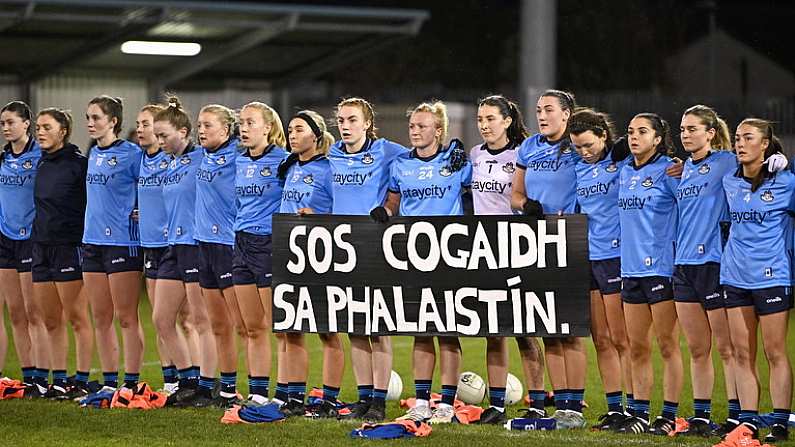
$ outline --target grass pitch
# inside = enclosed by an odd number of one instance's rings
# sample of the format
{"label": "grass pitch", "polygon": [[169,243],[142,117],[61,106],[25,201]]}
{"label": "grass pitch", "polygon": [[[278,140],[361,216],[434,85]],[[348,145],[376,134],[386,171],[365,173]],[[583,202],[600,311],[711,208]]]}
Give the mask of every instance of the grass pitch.
{"label": "grass pitch", "polygon": [[[71,403],[20,400],[0,401],[0,446],[39,446],[46,445],[69,446],[163,446],[278,445],[282,447],[303,445],[330,446],[374,443],[367,440],[353,440],[347,435],[357,426],[353,423],[295,419],[273,424],[227,426],[220,423],[221,409],[166,409],[150,411],[82,409]],[[416,445],[506,446],[519,444],[543,446],[678,445],[712,446],[718,439],[664,438],[646,436],[622,436],[585,430],[550,432],[511,432],[501,427],[448,425],[434,428],[429,438],[401,441],[380,441],[384,444],[409,443]],[[157,389],[163,384],[156,351],[148,301],[142,300],[140,311],[147,338],[145,360],[141,378]],[[590,407],[584,411],[590,423],[607,410],[592,345],[589,341],[589,364],[586,399]],[[404,380],[403,398],[413,395],[411,368],[411,338],[397,336],[394,342],[394,368]],[[474,371],[486,378],[485,363],[485,340],[467,337],[462,339],[463,357],[462,370]],[[720,363],[715,353],[716,375],[716,389],[713,401],[713,419],[721,421],[726,417],[726,403]],[[660,379],[662,375],[660,357],[655,352],[655,390],[652,402],[652,418],[659,414],[662,401]],[[772,411],[767,389],[768,368],[760,351],[759,373],[763,383],[761,411]],[[341,394],[341,400],[352,401],[356,398],[355,382],[348,364]],[[9,353],[3,373],[13,377],[20,377],[19,367],[13,343],[9,342]],[[680,402],[680,416],[692,416],[692,401],[688,379]],[[307,336],[311,362],[321,358],[321,346],[316,336]],[[516,345],[511,343],[511,373],[523,379]],[[309,386],[321,386],[319,363],[311,363]],[[241,393],[247,389],[244,359],[241,353],[238,384]],[[388,418],[396,417],[404,412],[394,402],[387,402]],[[689,377],[689,360],[683,340],[686,377]],[[520,405],[507,409],[509,417],[515,417]],[[795,337],[790,332],[790,354],[795,350]],[[434,392],[441,388],[437,376],[434,381]],[[92,370],[92,379],[100,379],[98,370]],[[780,446],[795,446],[795,441],[791,441]],[[6,320],[6,326],[10,332],[10,323]],[[70,374],[74,366],[70,359]]]}

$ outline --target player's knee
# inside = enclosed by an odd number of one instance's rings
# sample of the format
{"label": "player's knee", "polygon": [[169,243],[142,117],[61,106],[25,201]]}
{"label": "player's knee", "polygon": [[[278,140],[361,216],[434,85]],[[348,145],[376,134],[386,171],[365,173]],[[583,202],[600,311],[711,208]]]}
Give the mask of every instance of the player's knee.
{"label": "player's knee", "polygon": [[651,354],[651,348],[649,344],[641,342],[635,343],[630,343],[630,355],[634,361],[649,361]]}
{"label": "player's knee", "polygon": [[789,361],[784,344],[777,344],[773,346],[766,346],[765,349],[766,357],[769,363],[771,368],[782,367],[789,364]]}
{"label": "player's knee", "polygon": [[135,314],[126,314],[118,316],[119,326],[123,329],[129,329],[137,327],[139,324],[137,313]]}
{"label": "player's knee", "polygon": [[692,358],[696,361],[706,360],[710,358],[711,351],[711,347],[709,343],[700,343],[689,347],[690,354]]}
{"label": "player's knee", "polygon": [[609,351],[615,348],[612,339],[608,335],[604,334],[599,334],[593,333],[592,337],[595,349],[599,353],[604,353]]}
{"label": "player's knee", "polygon": [[680,355],[681,353],[678,343],[673,339],[667,339],[658,343],[661,357],[665,360],[668,360]]}

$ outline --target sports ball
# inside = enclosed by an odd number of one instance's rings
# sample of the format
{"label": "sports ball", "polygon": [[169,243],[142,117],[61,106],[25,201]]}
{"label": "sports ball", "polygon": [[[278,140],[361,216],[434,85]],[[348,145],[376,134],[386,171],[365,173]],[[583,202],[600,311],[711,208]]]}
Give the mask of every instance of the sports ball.
{"label": "sports ball", "polygon": [[506,406],[514,405],[522,400],[524,393],[523,385],[519,379],[515,375],[508,373],[507,378],[506,385],[506,389],[505,402]]}
{"label": "sports ball", "polygon": [[389,400],[399,400],[402,393],[403,387],[403,382],[401,377],[395,370],[391,371],[391,375],[388,387],[386,399]]}
{"label": "sports ball", "polygon": [[458,385],[457,394],[457,398],[467,404],[474,405],[480,404],[483,400],[486,394],[486,385],[481,376],[473,372],[465,372],[460,375]]}

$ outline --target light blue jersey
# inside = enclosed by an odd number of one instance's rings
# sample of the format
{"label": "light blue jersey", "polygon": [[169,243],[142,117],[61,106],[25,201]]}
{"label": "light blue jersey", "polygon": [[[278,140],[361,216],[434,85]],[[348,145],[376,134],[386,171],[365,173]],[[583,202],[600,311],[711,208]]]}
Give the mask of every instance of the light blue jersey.
{"label": "light blue jersey", "polygon": [[41,157],[41,150],[37,142],[31,137],[21,154],[15,155],[12,150],[9,142],[0,156],[4,157],[0,166],[0,232],[11,240],[28,240],[30,236],[35,215],[34,198],[34,189],[39,161]]}
{"label": "light blue jersey", "polygon": [[362,150],[354,154],[347,153],[343,142],[339,141],[332,146],[328,155],[333,175],[333,214],[352,215],[368,215],[373,208],[383,205],[385,200],[391,165],[395,158],[408,152],[403,146],[384,139],[378,139],[373,141],[368,139]]}
{"label": "light blue jersey", "polygon": [[234,227],[236,215],[235,179],[238,139],[230,139],[212,152],[202,149],[204,156],[197,172],[196,195],[196,203],[195,238],[199,241],[233,246],[235,238],[234,233]]}
{"label": "light blue jersey", "polygon": [[121,246],[136,246],[140,244],[138,224],[132,217],[132,211],[137,207],[137,188],[142,152],[139,146],[126,140],[117,140],[108,147],[94,146],[90,151],[86,180],[87,194],[87,204],[83,242],[87,244]]}
{"label": "light blue jersey", "polygon": [[575,165],[580,159],[573,148],[569,146],[561,152],[560,147],[563,140],[555,142],[549,142],[542,134],[537,134],[524,140],[519,149],[517,160],[517,166],[525,170],[525,188],[527,197],[539,201],[543,208],[545,214],[574,213],[576,206],[576,179]]}
{"label": "light blue jersey", "polygon": [[197,146],[189,145],[181,156],[171,159],[163,181],[163,192],[164,202],[168,215],[168,225],[167,229],[168,243],[172,245],[197,245],[194,237],[195,221],[197,172],[204,156],[202,149]]}
{"label": "light blue jersey", "polygon": [[259,235],[268,235],[272,233],[272,215],[279,210],[284,182],[277,177],[278,165],[289,155],[284,148],[271,145],[259,157],[252,157],[248,150],[238,156],[236,162],[235,189],[237,208],[234,231],[244,231],[248,233]]}
{"label": "light blue jersey", "polygon": [[617,205],[619,193],[619,180],[621,169],[628,164],[629,160],[622,161],[617,163],[612,161],[608,152],[604,159],[592,164],[588,163],[581,159],[575,166],[577,177],[577,202],[581,213],[587,214],[588,220],[589,260],[602,260],[620,257],[620,235],[619,210]]}
{"label": "light blue jersey", "polygon": [[450,169],[449,162],[441,151],[432,156],[425,158],[417,156],[416,149],[396,159],[391,168],[390,180],[388,188],[390,192],[397,193],[401,195],[399,211],[401,216],[455,216],[464,214],[461,196],[464,189],[470,187],[472,176],[472,165],[468,162],[459,170],[454,172]]}
{"label": "light blue jersey", "polygon": [[676,238],[677,212],[675,197],[678,180],[667,175],[665,170],[671,162],[670,158],[661,154],[655,154],[645,165],[636,168],[634,161],[621,169],[619,195],[618,200],[621,236],[621,269],[622,277],[672,276],[674,267],[674,243]]}
{"label": "light blue jersey", "polygon": [[138,182],[138,198],[139,222],[141,246],[149,248],[164,247],[168,245],[168,215],[165,207],[163,193],[163,181],[172,157],[161,150],[151,155],[144,151],[142,157]]}
{"label": "light blue jersey", "polygon": [[333,199],[331,166],[327,158],[322,155],[318,155],[305,162],[297,161],[287,172],[281,203],[280,212],[285,213],[295,213],[302,208],[310,208],[317,214],[328,214],[332,212]]}
{"label": "light blue jersey", "polygon": [[741,171],[737,170],[736,174],[723,177],[723,186],[728,204],[731,227],[728,241],[721,259],[721,284],[747,289],[758,289],[791,285],[791,261],[788,251],[791,235],[791,212],[795,211],[795,176],[788,171],[782,171],[767,178],[757,190],[752,193],[750,182],[741,176]]}
{"label": "light blue jersey", "polygon": [[720,223],[728,220],[728,210],[722,182],[723,177],[737,170],[736,155],[730,152],[719,151],[709,153],[706,157],[694,163],[690,158],[684,164],[682,177],[676,192],[679,217],[678,225],[675,264],[680,265],[700,265],[710,262],[720,262],[722,250]]}

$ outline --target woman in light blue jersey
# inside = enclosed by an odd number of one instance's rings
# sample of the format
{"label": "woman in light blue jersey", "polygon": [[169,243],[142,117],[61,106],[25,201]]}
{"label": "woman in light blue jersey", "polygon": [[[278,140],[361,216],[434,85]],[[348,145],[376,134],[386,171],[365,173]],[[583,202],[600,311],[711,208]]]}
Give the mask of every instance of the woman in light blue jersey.
{"label": "woman in light blue jersey", "polygon": [[[168,247],[159,259],[152,318],[159,338],[163,340],[162,348],[177,370],[178,389],[168,397],[166,404],[170,406],[190,406],[197,395],[199,377],[214,378],[217,362],[217,356],[214,337],[198,282],[199,251],[194,236],[196,189],[196,175],[203,156],[201,149],[190,141],[191,121],[176,96],[168,96],[166,107],[153,117],[154,132],[161,150],[168,155],[168,165],[163,177],[162,196],[166,217]],[[177,329],[178,316],[182,318],[182,331]],[[194,331],[185,330],[186,326]]]}
{"label": "woman in light blue jersey", "polygon": [[[322,116],[313,111],[305,110],[294,115],[288,125],[288,147],[291,153],[289,157],[279,168],[279,174],[285,181],[280,208],[280,212],[304,215],[309,214],[330,214],[332,207],[332,174],[326,154],[334,139],[328,131]],[[280,356],[280,372],[284,369],[287,373],[289,400],[282,410],[284,414],[291,416],[304,414],[304,399],[309,362],[303,334],[297,333],[289,333],[282,335],[286,341],[286,355]],[[341,337],[336,333],[319,334],[323,347],[323,365],[322,369],[323,391],[323,400],[316,412],[316,417],[325,418],[338,416],[336,403],[342,381],[345,360]]]}
{"label": "woman in light blue jersey", "polygon": [[711,434],[711,401],[715,377],[712,359],[712,336],[723,363],[729,414],[721,431],[725,434],[737,426],[740,408],[736,390],[734,358],[720,278],[720,259],[723,248],[721,226],[728,220],[726,199],[721,179],[737,170],[736,156],[730,150],[732,145],[727,126],[714,110],[704,105],[697,105],[687,109],[681,118],[680,136],[683,147],[690,155],[684,166],[683,176],[677,189],[678,224],[673,292],[679,322],[691,355],[691,375],[695,416],[689,420],[688,434],[706,436]]}
{"label": "woman in light blue jersey", "polygon": [[[475,215],[509,215],[517,213],[511,209],[511,187],[517,159],[518,147],[529,135],[523,121],[523,116],[517,104],[500,95],[491,95],[479,101],[477,115],[478,129],[484,142],[472,148],[469,154],[472,165],[472,191],[473,207]],[[481,416],[480,423],[501,424],[507,420],[505,413],[505,400],[508,369],[508,345],[505,337],[491,337],[487,339],[486,356],[490,407]],[[536,337],[516,337],[528,391],[528,397],[532,403],[525,417],[543,417],[545,400],[543,352]]]}
{"label": "woman in light blue jersey", "polygon": [[[146,280],[146,290],[154,313],[159,266],[168,247],[168,218],[163,199],[163,181],[172,156],[162,150],[154,131],[154,117],[165,108],[158,104],[148,104],[141,109],[136,118],[136,132],[137,142],[143,151],[138,182],[138,217],[144,262],[144,276]],[[164,391],[170,394],[176,390],[178,382],[177,369],[168,355],[162,339],[158,336],[157,341],[163,377]],[[195,332],[185,317],[181,321],[185,333],[195,335]]]}
{"label": "woman in light blue jersey", "polygon": [[[672,290],[672,281],[676,232],[676,191],[679,181],[667,175],[666,170],[672,160],[664,154],[672,150],[668,123],[654,113],[640,113],[632,119],[628,127],[628,141],[634,161],[621,169],[618,205],[621,229],[621,253],[622,297],[630,346],[634,400],[632,417],[622,423],[619,431],[625,433],[650,433],[664,435],[673,430],[683,381],[683,370],[676,314]],[[662,413],[650,426],[649,406],[653,382],[650,327],[655,335],[664,364]]]}
{"label": "woman in light blue jersey", "polygon": [[[536,115],[539,132],[525,140],[519,148],[516,170],[512,186],[512,208],[532,217],[543,219],[544,214],[574,213],[576,208],[576,180],[575,165],[580,158],[572,148],[567,137],[567,124],[576,105],[573,94],[558,90],[548,90],[537,100]],[[578,337],[544,339],[546,364],[555,396],[555,417],[559,428],[583,428],[586,424],[582,411],[582,402],[584,394],[587,359],[583,339]]]}
{"label": "woman in light blue jersey", "polygon": [[239,142],[236,136],[236,119],[233,111],[223,105],[214,104],[204,106],[199,112],[197,130],[204,155],[197,173],[196,194],[195,229],[194,236],[199,245],[199,282],[215,336],[221,380],[221,390],[214,398],[211,394],[213,385],[210,377],[200,381],[198,397],[192,404],[198,407],[210,405],[225,407],[234,402],[237,394],[236,387],[238,358],[235,342],[235,330],[245,340],[244,328],[233,284],[233,258],[235,239],[234,227],[236,215],[235,173]]}
{"label": "woman in light blue jersey", "polygon": [[[23,101],[13,101],[0,108],[0,120],[3,136],[7,143],[0,154],[0,309],[7,304],[12,326],[14,343],[22,372],[22,380],[27,385],[33,385],[37,368],[49,369],[47,333],[40,310],[32,295],[32,243],[30,235],[35,213],[34,200],[34,187],[41,150],[33,135],[34,124],[30,109]],[[5,321],[0,310],[0,372],[4,366],[7,344]]]}
{"label": "woman in light blue jersey", "polygon": [[740,167],[734,174],[723,177],[723,187],[727,197],[731,225],[729,237],[721,258],[720,282],[723,286],[730,333],[735,352],[737,390],[741,407],[739,421],[757,435],[760,386],[756,371],[756,342],[759,330],[770,372],[770,396],[773,407],[771,430],[764,440],[769,443],[787,441],[792,394],[792,373],[787,346],[788,325],[792,303],[792,260],[790,252],[792,233],[792,215],[795,211],[795,176],[788,170],[772,174],[762,161],[781,150],[781,145],[774,133],[770,122],[749,117],[738,125],[735,136],[735,149]]}
{"label": "woman in light blue jersey", "polygon": [[[384,207],[375,209],[372,215],[377,221],[385,220],[382,215],[421,216],[452,216],[464,214],[461,196],[471,185],[472,168],[468,161],[460,167],[451,166],[449,157],[444,154],[442,145],[446,138],[449,124],[445,105],[441,102],[419,104],[409,114],[409,135],[413,150],[399,157],[394,163],[391,170],[388,196]],[[434,337],[415,336],[413,350],[413,370],[415,382],[416,404],[401,419],[420,421],[428,420],[430,424],[451,423],[454,417],[453,406],[458,384],[461,359],[461,346],[457,336],[437,336],[440,352],[441,400],[432,412],[429,404],[432,381],[436,360]],[[447,194],[422,197],[412,192],[427,189],[449,192]]]}
{"label": "woman in light blue jersey", "polygon": [[[235,225],[235,243],[233,263],[233,277],[236,299],[244,327],[244,343],[247,349],[249,394],[248,399],[258,404],[265,404],[268,398],[271,366],[272,291],[271,287],[272,267],[271,235],[273,213],[278,211],[282,195],[282,180],[277,177],[278,167],[287,156],[283,126],[278,113],[269,106],[260,102],[250,102],[240,110],[240,145],[245,150],[236,157],[235,187],[237,207]],[[280,348],[283,340],[278,337]]]}
{"label": "woman in light blue jersey", "polygon": [[83,241],[83,276],[95,326],[97,348],[106,386],[114,389],[118,386],[119,349],[116,331],[113,321],[117,318],[121,327],[125,368],[124,387],[133,389],[138,383],[144,350],[143,332],[138,315],[138,307],[143,263],[137,223],[133,214],[137,201],[137,187],[142,151],[136,144],[117,138],[122,130],[122,99],[103,95],[90,100],[86,114],[88,133],[97,143],[90,151],[86,181],[87,203]]}
{"label": "woman in light blue jersey", "polygon": [[[332,179],[333,203],[332,215],[367,215],[374,208],[383,204],[385,200],[390,167],[395,158],[406,151],[403,146],[376,136],[375,115],[372,105],[362,98],[348,98],[338,104],[335,111],[337,126],[341,139],[330,148],[328,157],[333,175]],[[368,420],[384,420],[385,414],[380,405],[385,397],[392,371],[392,349],[390,336],[373,337],[350,335],[351,353],[351,362],[358,389],[359,399],[346,418],[361,419],[368,411],[372,400],[380,403],[367,416]]]}
{"label": "woman in light blue jersey", "polygon": [[[581,212],[588,215],[588,234],[591,277],[591,334],[596,352],[598,365],[608,408],[608,412],[600,417],[595,429],[608,430],[616,428],[627,418],[622,402],[622,388],[626,393],[629,401],[632,397],[632,373],[630,361],[630,352],[621,297],[620,244],[620,229],[617,202],[620,169],[630,160],[614,160],[629,153],[615,147],[613,125],[608,116],[590,109],[582,109],[574,113],[568,123],[568,131],[571,142],[581,159],[575,166],[577,177],[577,202]],[[623,138],[618,144],[627,144]]]}

